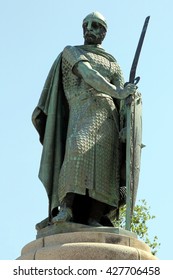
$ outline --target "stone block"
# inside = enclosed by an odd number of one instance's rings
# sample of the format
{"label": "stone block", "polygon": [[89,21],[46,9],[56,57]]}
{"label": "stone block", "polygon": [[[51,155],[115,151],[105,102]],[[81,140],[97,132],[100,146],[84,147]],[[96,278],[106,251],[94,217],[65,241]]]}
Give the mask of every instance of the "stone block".
{"label": "stone block", "polygon": [[44,245],[44,239],[42,238],[35,240],[31,242],[24,246],[21,253],[22,255],[30,252],[36,251],[38,249],[43,247]]}
{"label": "stone block", "polygon": [[53,234],[53,235],[43,237],[35,240],[26,245],[22,250],[21,255],[17,260],[29,260],[33,259],[38,260],[153,260],[157,258],[151,254],[150,249],[146,244],[129,235],[124,235],[111,232],[105,232],[97,230],[96,232],[92,231],[83,231],[82,231]]}

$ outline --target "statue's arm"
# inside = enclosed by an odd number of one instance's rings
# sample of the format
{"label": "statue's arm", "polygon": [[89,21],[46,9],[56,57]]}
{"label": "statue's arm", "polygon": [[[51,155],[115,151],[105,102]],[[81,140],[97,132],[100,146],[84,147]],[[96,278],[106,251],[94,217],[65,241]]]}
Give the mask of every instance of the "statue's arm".
{"label": "statue's arm", "polygon": [[116,86],[110,83],[97,71],[92,68],[89,62],[85,61],[80,61],[74,66],[73,70],[74,74],[84,79],[85,82],[94,88],[98,91],[102,92],[111,96],[118,99],[124,99],[131,94],[133,94],[136,90],[136,89],[135,85],[129,84],[124,88],[125,87]]}

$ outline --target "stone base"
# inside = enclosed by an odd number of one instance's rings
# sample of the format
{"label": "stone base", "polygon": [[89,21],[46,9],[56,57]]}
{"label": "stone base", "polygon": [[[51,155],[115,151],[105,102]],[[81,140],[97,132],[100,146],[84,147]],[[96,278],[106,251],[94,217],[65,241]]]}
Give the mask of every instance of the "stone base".
{"label": "stone base", "polygon": [[48,236],[62,233],[77,232],[91,232],[89,231],[96,232],[103,232],[114,233],[128,236],[132,237],[137,238],[137,235],[134,233],[126,230],[122,228],[116,227],[99,226],[99,227],[90,226],[82,224],[70,222],[58,222],[49,226],[43,227],[45,228],[39,229],[37,230],[37,234],[36,238],[38,239],[39,238]]}
{"label": "stone base", "polygon": [[[133,234],[124,230],[124,234],[120,233],[108,232],[108,228],[100,227],[94,228],[88,230],[86,226],[85,231],[84,230],[73,232],[60,233],[47,236],[42,233],[43,236],[31,242],[25,246],[22,250],[21,255],[17,260],[153,260],[158,259],[150,253],[150,248],[146,244],[140,241],[136,238],[132,236]],[[50,232],[51,228],[46,229]],[[113,228],[109,228],[111,230],[116,230]],[[119,232],[123,231],[123,228]]]}

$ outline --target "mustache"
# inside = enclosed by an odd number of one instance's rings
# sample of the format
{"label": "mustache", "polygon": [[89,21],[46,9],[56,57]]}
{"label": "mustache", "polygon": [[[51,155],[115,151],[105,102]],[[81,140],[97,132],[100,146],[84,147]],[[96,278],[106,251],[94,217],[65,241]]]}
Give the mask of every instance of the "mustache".
{"label": "mustache", "polygon": [[84,33],[84,36],[90,36],[96,38],[98,37],[92,32],[88,31],[87,31]]}

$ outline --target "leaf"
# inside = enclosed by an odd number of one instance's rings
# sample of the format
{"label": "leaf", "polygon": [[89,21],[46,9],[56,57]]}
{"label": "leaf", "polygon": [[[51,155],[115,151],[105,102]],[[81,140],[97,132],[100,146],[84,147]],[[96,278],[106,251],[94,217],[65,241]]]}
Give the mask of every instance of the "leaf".
{"label": "leaf", "polygon": [[[155,215],[151,215],[150,212],[150,206],[148,206],[146,200],[142,199],[143,200],[139,200],[139,204],[134,207],[134,210],[132,218],[131,227],[131,231],[137,234],[138,238],[140,239],[148,245],[151,249],[151,253],[155,256],[161,244],[158,241],[158,237],[156,236],[155,235],[152,241],[149,237],[147,222],[151,220],[156,218]],[[125,228],[126,211],[126,207],[124,206],[120,208],[120,216],[118,221],[116,220],[112,221],[115,227],[118,227]]]}

